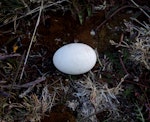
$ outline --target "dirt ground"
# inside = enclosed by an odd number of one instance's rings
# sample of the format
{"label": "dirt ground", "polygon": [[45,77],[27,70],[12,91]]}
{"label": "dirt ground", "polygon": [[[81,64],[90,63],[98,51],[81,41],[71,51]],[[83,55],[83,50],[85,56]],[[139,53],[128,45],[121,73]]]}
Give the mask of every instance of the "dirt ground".
{"label": "dirt ground", "polygon": [[[36,80],[39,77],[46,76],[46,79],[39,81],[40,82],[37,86],[32,92],[38,93],[45,85],[50,84],[54,84],[53,88],[60,85],[56,82],[60,80],[67,86],[69,82],[65,82],[70,78],[64,74],[59,72],[54,66],[52,62],[52,57],[56,50],[66,44],[76,42],[81,42],[89,45],[95,49],[97,49],[99,55],[107,54],[111,56],[116,58],[116,56],[118,60],[113,59],[117,64],[121,60],[117,56],[118,49],[111,45],[109,41],[112,40],[119,43],[122,37],[128,36],[129,33],[125,33],[125,29],[124,21],[131,21],[130,17],[136,17],[135,13],[137,10],[137,17],[139,13],[138,20],[143,21],[146,17],[140,12],[141,11],[137,8],[126,6],[109,13],[108,10],[102,10],[94,13],[90,16],[85,16],[84,20],[82,25],[77,18],[73,16],[71,12],[69,11],[65,13],[57,12],[47,11],[41,16],[41,20],[37,30],[35,38],[31,49],[29,58],[27,63],[25,67],[25,72],[23,76],[22,80],[19,80],[23,65],[23,61],[25,57],[26,53],[28,49],[36,21],[37,17],[28,16],[24,18],[17,21],[17,24],[14,29],[14,23],[11,23],[0,28],[0,52],[1,56],[0,63],[0,83],[1,87],[0,92],[0,100],[7,103],[13,103],[18,102],[22,103],[22,99],[17,97],[23,89],[26,89],[26,87],[11,87],[10,93],[8,86],[11,84],[17,85],[18,84],[26,84]],[[149,106],[149,94],[150,83],[149,79],[150,73],[147,69],[142,69],[142,73],[138,77],[138,82],[133,82],[133,78],[128,78],[124,84],[124,89],[130,88],[130,90],[124,90],[127,97],[122,98],[119,96],[120,103],[125,105],[120,105],[120,110],[124,111],[123,115],[127,115],[128,117],[125,121],[131,121],[137,115],[128,115],[126,113],[132,114],[136,114],[131,110],[135,109],[133,101],[129,101],[133,96],[139,102],[138,105],[142,105],[142,101]],[[62,98],[63,94],[57,97],[57,104],[52,107],[50,112],[46,112],[45,117],[43,114],[41,121],[44,122],[76,122],[77,112],[69,109],[64,103],[66,98]],[[135,67],[131,64],[125,64],[126,68],[126,70],[120,65],[118,66],[114,63],[115,67],[113,71],[105,71],[101,73],[103,78],[98,82],[108,82],[110,87],[114,86],[119,82],[109,82],[110,80],[115,81],[119,81],[126,72],[125,71],[127,70],[132,76],[136,72],[138,75],[137,67]],[[103,111],[96,115],[99,121],[103,121],[109,116],[107,111]],[[4,106],[0,111],[3,118],[6,112],[15,106],[10,106],[6,103],[6,110]],[[148,117],[150,113],[149,107],[142,109],[142,111],[146,112],[142,115],[146,118],[146,122]],[[94,72],[99,73],[99,64],[97,63],[95,67],[91,70]],[[140,1],[137,4],[144,5],[150,4],[148,2]],[[74,79],[79,79],[83,77],[81,74]],[[39,99],[33,96],[29,93],[35,100]],[[49,90],[50,93],[53,89],[51,86]],[[135,122],[139,121],[137,119]],[[133,66],[132,68],[129,66]],[[59,100],[62,102],[58,102]],[[122,107],[126,107],[125,109]]]}

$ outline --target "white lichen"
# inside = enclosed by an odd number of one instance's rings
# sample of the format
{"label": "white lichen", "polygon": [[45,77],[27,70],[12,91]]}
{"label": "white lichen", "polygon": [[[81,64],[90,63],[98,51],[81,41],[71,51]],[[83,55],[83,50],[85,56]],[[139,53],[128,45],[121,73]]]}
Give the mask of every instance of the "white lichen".
{"label": "white lichen", "polygon": [[118,107],[119,102],[117,99],[116,95],[118,95],[122,89],[121,87],[121,83],[124,81],[122,79],[120,83],[118,86],[111,88],[109,88],[107,83],[103,83],[96,81],[96,79],[93,81],[91,77],[89,76],[84,79],[81,79],[73,82],[73,85],[72,85],[75,92],[73,92],[73,96],[77,99],[67,102],[67,106],[71,108],[72,110],[76,110],[78,113],[79,122],[80,121],[86,120],[88,122],[97,122],[96,112],[97,113],[98,113],[102,111],[108,111],[112,114],[116,116],[118,115],[117,107]]}
{"label": "white lichen", "polygon": [[[135,19],[132,20],[134,20],[139,24],[142,26],[136,26],[130,22],[125,22],[126,27],[127,27],[126,31],[130,33],[130,36],[132,36],[136,34],[136,33],[138,34],[135,39],[136,40],[125,39],[123,40],[119,43],[117,43],[112,40],[110,40],[110,42],[111,44],[116,46],[117,47],[122,47],[127,48],[130,54],[130,59],[136,63],[134,64],[140,64],[144,66],[145,66],[146,69],[150,70],[150,25],[144,22],[142,23]],[[131,41],[133,42],[130,42]]]}

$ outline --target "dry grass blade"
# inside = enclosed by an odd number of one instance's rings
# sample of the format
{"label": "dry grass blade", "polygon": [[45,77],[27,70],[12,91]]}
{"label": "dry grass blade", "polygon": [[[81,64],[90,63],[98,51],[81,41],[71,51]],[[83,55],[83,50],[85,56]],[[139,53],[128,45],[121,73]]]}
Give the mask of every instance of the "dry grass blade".
{"label": "dry grass blade", "polygon": [[6,113],[7,111],[7,114],[2,117],[4,118],[0,118],[0,121],[13,122],[14,120],[19,121],[25,121],[36,122],[41,120],[41,119],[45,114],[45,112],[50,111],[54,104],[55,106],[55,100],[56,92],[49,93],[48,86],[47,84],[42,90],[39,94],[38,92],[39,95],[36,95],[35,93],[25,96],[23,96],[20,100],[20,102],[14,101],[10,101],[12,102],[8,103],[1,101],[0,105],[2,106],[3,111],[0,108],[0,112],[2,112],[4,113],[0,113],[1,115]]}
{"label": "dry grass blade", "polygon": [[[30,10],[25,14],[16,18],[16,20],[22,19],[23,18],[29,15],[36,13],[35,13],[40,11],[40,9],[42,7],[39,6],[31,10]],[[57,2],[51,2],[46,5],[43,5],[43,9],[46,9],[53,6],[59,6],[59,4],[63,3],[63,2],[68,2],[69,3],[69,1],[68,0],[61,0],[61,1],[57,1]],[[14,22],[14,20],[12,20],[12,17],[9,19],[9,21],[7,21],[7,23],[4,23],[4,24],[0,25],[0,27],[3,27],[4,25],[7,25],[7,24]],[[3,22],[6,18],[0,18],[0,21]],[[12,15],[9,15],[9,16],[12,16]],[[41,1],[41,0],[40,0]],[[29,9],[29,8],[28,8]],[[13,15],[14,16],[14,15]]]}
{"label": "dry grass blade", "polygon": [[141,10],[150,20],[150,17],[139,5],[132,0],[130,0],[133,4]]}
{"label": "dry grass blade", "polygon": [[43,0],[41,1],[41,5],[38,18],[36,24],[32,37],[29,45],[27,53],[25,59],[24,63],[20,77],[20,81],[22,78],[24,73],[25,67],[26,64],[28,59],[29,55],[33,42],[34,41],[36,32],[39,24],[41,15],[43,8]]}

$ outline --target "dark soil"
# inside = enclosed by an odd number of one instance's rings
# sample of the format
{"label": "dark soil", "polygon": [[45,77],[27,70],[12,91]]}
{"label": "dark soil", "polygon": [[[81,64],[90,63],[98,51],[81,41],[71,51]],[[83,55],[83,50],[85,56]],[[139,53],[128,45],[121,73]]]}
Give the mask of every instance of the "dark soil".
{"label": "dark soil", "polygon": [[[69,11],[63,14],[60,12],[55,12],[47,11],[41,16],[41,20],[37,30],[35,42],[33,43],[28,61],[25,67],[25,74],[20,82],[19,78],[23,64],[23,60],[28,49],[28,48],[34,28],[36,22],[36,18],[30,18],[33,16],[27,16],[27,17],[17,21],[19,23],[15,31],[13,27],[13,22],[0,28],[0,54],[6,54],[2,60],[0,59],[0,84],[7,84],[15,83],[24,84],[35,80],[39,77],[43,76],[43,74],[48,74],[46,80],[41,82],[42,87],[49,82],[52,84],[59,78],[64,79],[64,84],[66,84],[65,79],[69,77],[63,74],[58,74],[57,69],[53,66],[52,59],[54,52],[60,47],[66,44],[76,42],[81,42],[89,45],[95,49],[97,49],[100,55],[105,54],[105,53],[113,57],[113,53],[116,57],[118,54],[117,49],[108,42],[112,40],[119,42],[123,34],[128,35],[123,28],[125,29],[124,20],[130,21],[130,17],[135,17],[135,11],[140,14],[139,19],[142,15],[145,19],[145,16],[141,13],[139,9],[132,7],[127,7],[119,11],[118,12],[116,8],[116,13],[108,10],[102,10],[98,12],[93,13],[90,17],[85,16],[83,24],[80,24],[79,20],[73,16],[71,12]],[[150,80],[150,71],[144,70],[143,74],[140,74],[139,78],[139,82],[133,82],[133,78],[129,78],[124,84],[125,91],[126,97],[120,97],[119,99],[122,104],[120,108],[125,116],[128,116],[127,120],[131,121],[132,116],[136,119],[135,115],[126,115],[128,114],[132,114],[135,108],[133,100],[135,99],[139,102],[138,105],[144,106],[144,116],[147,121],[150,113],[149,107],[146,107],[141,103],[149,105],[149,96]],[[68,108],[64,105],[57,105],[52,108],[51,113],[47,113],[40,122],[75,122],[76,115]],[[109,74],[112,79],[114,79],[118,81],[125,73],[123,69],[120,64],[117,64],[121,67],[116,67],[116,73],[108,72],[102,72],[102,76],[104,76],[104,82],[108,80]],[[0,91],[0,100],[2,101],[7,97],[13,101],[16,100],[12,97],[17,97],[19,90],[11,90],[16,93],[16,95],[10,94],[9,89],[1,88]],[[97,118],[102,121],[106,119],[108,114],[107,112],[102,112],[97,114]],[[133,74],[136,72],[136,67],[130,67],[126,69]],[[138,0],[138,4],[148,6],[149,2],[147,1],[140,1]],[[6,57],[14,54],[19,54],[19,56],[13,56],[8,58]],[[95,36],[90,34],[92,30],[95,32]],[[92,71],[96,71],[98,69],[96,65]],[[110,86],[114,85],[111,81]],[[5,113],[10,110],[5,110],[4,114]],[[20,99],[15,101],[20,102]],[[131,91],[126,90],[130,88]],[[76,77],[82,77],[81,75]],[[6,83],[1,83],[2,81]],[[121,70],[117,70],[120,68]],[[9,101],[8,99],[5,101]],[[137,122],[137,120],[134,121]]]}

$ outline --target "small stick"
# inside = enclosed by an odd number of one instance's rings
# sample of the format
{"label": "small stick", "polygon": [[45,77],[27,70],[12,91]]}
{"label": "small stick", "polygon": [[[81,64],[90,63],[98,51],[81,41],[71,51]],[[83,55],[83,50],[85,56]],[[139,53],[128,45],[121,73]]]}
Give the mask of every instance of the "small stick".
{"label": "small stick", "polygon": [[15,53],[17,54],[13,54],[5,55],[0,53],[0,60],[4,60],[8,58],[21,56],[22,55]]}
{"label": "small stick", "polygon": [[121,10],[129,7],[133,7],[134,6],[125,5],[127,6],[123,6],[118,9],[115,11],[106,19],[99,25],[97,27],[95,30],[97,32],[102,26],[103,25],[111,18]]}
{"label": "small stick", "polygon": [[[121,57],[120,55],[119,58],[119,59],[124,71],[125,71],[126,74],[129,74],[125,66]],[[124,34],[122,32],[120,39],[119,46],[121,43],[122,41],[123,43]]]}
{"label": "small stick", "polygon": [[28,88],[36,85],[37,84],[38,84],[46,80],[46,77],[42,76],[44,77],[39,77],[39,78],[35,80],[24,84],[18,85],[1,85],[0,87],[3,88],[8,88],[15,89]]}

